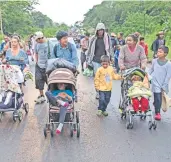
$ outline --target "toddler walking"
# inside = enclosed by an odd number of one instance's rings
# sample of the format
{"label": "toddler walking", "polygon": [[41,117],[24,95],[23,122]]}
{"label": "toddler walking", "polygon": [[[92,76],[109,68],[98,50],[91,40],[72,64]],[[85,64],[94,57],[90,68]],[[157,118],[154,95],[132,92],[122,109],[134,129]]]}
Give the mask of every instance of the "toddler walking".
{"label": "toddler walking", "polygon": [[117,80],[121,79],[121,76],[116,74],[115,74],[114,70],[112,66],[109,66],[110,62],[110,58],[106,55],[103,55],[101,58],[101,65],[102,65],[97,71],[95,75],[94,83],[95,85],[96,90],[99,91],[99,104],[98,111],[97,115],[99,116],[104,115],[104,116],[108,116],[108,112],[107,114],[106,109],[110,101],[111,96],[112,84],[112,79]]}

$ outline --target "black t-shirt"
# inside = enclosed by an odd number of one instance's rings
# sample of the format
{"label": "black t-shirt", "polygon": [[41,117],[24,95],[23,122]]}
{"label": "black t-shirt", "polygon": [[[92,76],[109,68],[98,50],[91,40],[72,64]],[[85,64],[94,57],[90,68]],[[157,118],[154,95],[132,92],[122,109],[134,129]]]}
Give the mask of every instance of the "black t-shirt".
{"label": "black t-shirt", "polygon": [[101,63],[101,56],[106,55],[105,46],[104,42],[103,37],[101,38],[97,38],[95,45],[95,54],[93,60],[94,62]]}

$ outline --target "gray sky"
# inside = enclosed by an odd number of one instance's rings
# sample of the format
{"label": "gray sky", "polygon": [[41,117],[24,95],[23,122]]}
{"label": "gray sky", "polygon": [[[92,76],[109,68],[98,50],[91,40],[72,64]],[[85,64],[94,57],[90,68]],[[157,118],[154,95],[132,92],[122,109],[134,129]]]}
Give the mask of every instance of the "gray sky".
{"label": "gray sky", "polygon": [[96,4],[100,4],[103,0],[39,0],[40,5],[36,6],[36,10],[38,10],[45,14],[49,17],[54,21],[59,23],[63,22],[69,25],[74,24],[76,21],[83,20],[83,15]]}

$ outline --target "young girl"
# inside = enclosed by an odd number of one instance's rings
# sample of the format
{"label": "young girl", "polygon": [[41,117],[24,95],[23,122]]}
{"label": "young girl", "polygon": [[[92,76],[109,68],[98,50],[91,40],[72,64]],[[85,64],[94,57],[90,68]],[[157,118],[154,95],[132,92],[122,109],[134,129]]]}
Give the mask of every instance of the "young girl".
{"label": "young girl", "polygon": [[158,59],[153,60],[152,65],[152,66],[149,73],[152,77],[152,90],[154,94],[154,99],[155,115],[156,113],[155,118],[157,120],[161,120],[160,109],[161,109],[162,99],[162,93],[163,91],[167,93],[168,93],[169,89],[169,83],[171,76],[171,64],[166,58],[167,54],[168,56],[169,48],[163,45],[159,47],[157,54]]}

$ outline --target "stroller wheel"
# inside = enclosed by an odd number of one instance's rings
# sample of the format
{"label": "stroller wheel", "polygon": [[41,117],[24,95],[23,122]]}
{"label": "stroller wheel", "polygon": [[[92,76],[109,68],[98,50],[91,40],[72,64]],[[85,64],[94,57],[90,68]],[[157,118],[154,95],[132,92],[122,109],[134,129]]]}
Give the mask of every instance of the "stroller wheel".
{"label": "stroller wheel", "polygon": [[78,101],[77,96],[75,96],[75,101],[77,104]]}
{"label": "stroller wheel", "polygon": [[150,130],[152,129],[153,125],[152,121],[149,121],[148,126]]}
{"label": "stroller wheel", "polygon": [[51,137],[55,136],[54,135],[54,124],[52,122],[50,132],[51,133]]}
{"label": "stroller wheel", "polygon": [[54,135],[54,134],[53,130],[50,131],[51,137],[55,136]]}
{"label": "stroller wheel", "polygon": [[3,113],[4,112],[0,112],[0,123],[2,121]]}
{"label": "stroller wheel", "polygon": [[16,112],[13,112],[13,120],[15,123],[17,119],[17,115]]}
{"label": "stroller wheel", "polygon": [[73,125],[74,124],[70,123],[70,137],[73,137]]}
{"label": "stroller wheel", "polygon": [[22,112],[19,112],[18,114],[18,118],[20,122],[22,121],[23,117],[23,116]]}
{"label": "stroller wheel", "polygon": [[126,128],[129,129],[133,129],[133,122],[129,123],[126,123]]}
{"label": "stroller wheel", "polygon": [[29,104],[27,103],[25,103],[24,108],[26,115],[28,113],[29,109]]}
{"label": "stroller wheel", "polygon": [[47,130],[45,126],[44,131],[44,136],[46,139],[47,135]]}
{"label": "stroller wheel", "polygon": [[80,136],[80,124],[78,123],[76,124],[77,128],[77,138],[81,137]]}
{"label": "stroller wheel", "polygon": [[146,115],[143,115],[141,116],[140,117],[141,120],[146,120]]}
{"label": "stroller wheel", "polygon": [[79,123],[79,113],[80,112],[76,111],[76,123]]}
{"label": "stroller wheel", "polygon": [[157,124],[155,120],[153,123],[153,129],[156,130],[157,126]]}

